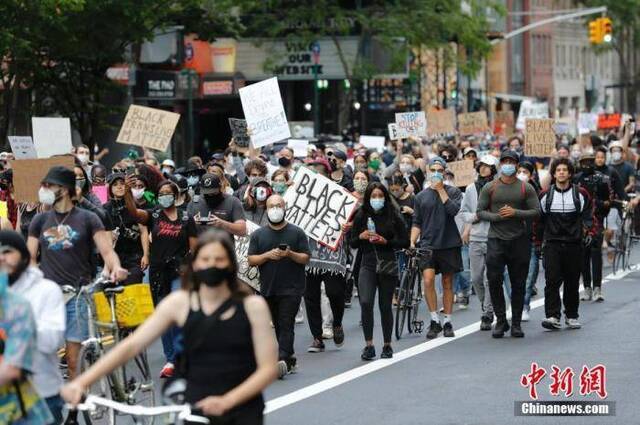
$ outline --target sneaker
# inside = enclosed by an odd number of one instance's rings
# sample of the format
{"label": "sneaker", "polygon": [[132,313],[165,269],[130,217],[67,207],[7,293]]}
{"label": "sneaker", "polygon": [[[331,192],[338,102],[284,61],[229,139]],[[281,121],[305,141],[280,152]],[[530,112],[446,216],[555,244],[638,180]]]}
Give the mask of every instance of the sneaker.
{"label": "sneaker", "polygon": [[580,297],[581,301],[591,301],[592,299],[592,288],[590,287],[586,287],[585,289],[584,287],[584,292],[581,298]]}
{"label": "sneaker", "polygon": [[292,374],[297,373],[298,369],[297,361],[296,357],[291,357],[285,360],[287,367],[288,374]]}
{"label": "sneaker", "polygon": [[521,325],[512,323],[511,328],[511,336],[517,338],[523,338],[525,335],[521,328]]}
{"label": "sneaker", "polygon": [[322,340],[316,339],[315,338],[310,346],[309,346],[307,351],[311,353],[315,353],[324,352],[325,348],[325,346]]}
{"label": "sneaker", "polygon": [[302,309],[301,307],[298,311],[298,312],[295,317],[295,322],[296,324],[300,324],[304,323],[304,314]]}
{"label": "sneaker", "polygon": [[553,330],[557,330],[561,328],[561,324],[559,319],[555,317],[546,317],[542,322],[542,326],[546,329]]}
{"label": "sneaker", "polygon": [[581,325],[577,319],[571,318],[566,318],[565,321],[566,326],[570,329],[580,329],[581,327]]}
{"label": "sneaker", "polygon": [[480,330],[483,331],[487,331],[491,330],[492,326],[492,321],[493,321],[492,317],[486,316],[482,316],[481,319]]}
{"label": "sneaker", "polygon": [[461,310],[465,310],[468,309],[469,302],[469,298],[468,296],[464,296],[460,299],[459,304],[460,304],[459,307]]}
{"label": "sneaker", "polygon": [[525,307],[522,312],[521,321],[524,322],[528,322],[530,319],[529,308]]}
{"label": "sneaker", "polygon": [[288,369],[287,364],[285,360],[281,360],[277,362],[278,372],[278,379],[283,379],[286,374],[288,373]]}
{"label": "sneaker", "polygon": [[433,339],[437,337],[438,335],[443,329],[440,323],[435,321],[431,320],[429,328],[429,330],[426,335],[426,339]]}
{"label": "sneaker", "polygon": [[369,361],[375,359],[376,355],[374,346],[365,346],[365,347],[362,351],[361,358],[362,360]]}
{"label": "sneaker", "polygon": [[163,367],[160,373],[160,378],[169,378],[173,377],[175,369],[175,367],[173,363],[167,362]]}
{"label": "sneaker", "polygon": [[323,330],[322,339],[331,339],[334,337],[333,330],[330,328],[326,328],[324,329]]}
{"label": "sneaker", "polygon": [[593,301],[597,302],[601,302],[604,301],[604,297],[603,297],[601,288],[599,287],[595,287],[593,291]]}
{"label": "sneaker", "polygon": [[352,307],[352,303],[351,298],[347,299],[345,301],[344,307],[347,309]]}
{"label": "sneaker", "polygon": [[507,332],[510,328],[509,324],[506,319],[506,317],[503,318],[499,317],[496,322],[495,326],[492,333],[492,337],[495,338],[501,338],[503,337],[505,332]]}
{"label": "sneaker", "polygon": [[535,297],[539,294],[538,293],[536,286],[534,286],[536,285],[532,286],[531,291],[531,297]]}
{"label": "sneaker", "polygon": [[444,337],[448,337],[450,338],[455,336],[451,322],[446,322],[443,326],[443,335]]}
{"label": "sneaker", "polygon": [[344,331],[342,327],[334,327],[333,330],[333,339],[336,346],[337,347],[341,347],[344,343]]}
{"label": "sneaker", "polygon": [[381,356],[379,356],[383,359],[391,359],[393,356],[393,350],[391,346],[389,345],[384,345],[382,351]]}

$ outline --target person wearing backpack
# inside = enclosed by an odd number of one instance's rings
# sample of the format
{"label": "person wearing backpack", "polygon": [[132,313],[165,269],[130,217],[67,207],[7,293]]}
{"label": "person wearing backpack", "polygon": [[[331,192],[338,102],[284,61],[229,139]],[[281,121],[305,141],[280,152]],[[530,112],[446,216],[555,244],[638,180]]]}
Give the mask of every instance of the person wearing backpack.
{"label": "person wearing backpack", "polygon": [[[593,214],[592,201],[586,189],[572,183],[574,168],[568,159],[561,158],[554,161],[551,166],[550,173],[553,179],[551,186],[540,194],[541,218],[536,225],[536,239],[543,241],[543,262],[545,273],[545,318],[542,323],[543,328],[553,330],[560,329],[561,305],[564,304],[566,326],[571,329],[579,329],[582,325],[578,322],[579,284],[582,263],[576,258],[583,258],[583,244],[589,241],[595,234]],[[563,300],[560,299],[560,285],[563,285]]]}
{"label": "person wearing backpack", "polygon": [[534,219],[539,216],[539,203],[535,190],[529,183],[521,181],[516,177],[516,169],[519,158],[516,152],[506,149],[500,156],[500,176],[482,188],[477,205],[477,215],[480,220],[490,222],[488,237],[486,266],[492,303],[497,320],[492,334],[493,338],[501,338],[510,327],[507,321],[503,285],[504,268],[507,267],[512,288],[511,304],[512,312],[511,337],[525,337],[521,327],[521,318],[524,304],[525,286],[530,258],[530,237],[525,221]]}

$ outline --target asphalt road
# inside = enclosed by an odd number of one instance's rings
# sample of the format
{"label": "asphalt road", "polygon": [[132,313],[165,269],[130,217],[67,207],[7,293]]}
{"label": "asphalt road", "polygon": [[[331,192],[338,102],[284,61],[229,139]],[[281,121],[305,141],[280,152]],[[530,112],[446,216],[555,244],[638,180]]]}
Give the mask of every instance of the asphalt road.
{"label": "asphalt road", "polygon": [[[489,332],[479,332],[480,306],[473,298],[468,310],[454,310],[453,319],[456,338],[425,341],[424,334],[404,336],[402,340],[393,342],[395,353],[394,359],[363,363],[359,356],[364,343],[359,321],[360,310],[355,298],[353,308],[346,310],[344,322],[346,337],[344,346],[338,349],[329,341],[325,341],[327,348],[324,353],[308,354],[306,349],[311,340],[307,323],[296,325],[296,350],[300,371],[274,383],[266,392],[266,424],[428,424],[640,424],[639,384],[640,362],[640,332],[637,325],[640,302],[640,270],[612,276],[606,267],[603,291],[606,299],[603,303],[583,302],[580,306],[580,318],[583,328],[579,330],[546,331],[540,324],[544,317],[543,298],[544,279],[541,272],[538,283],[539,296],[532,300],[531,321],[523,324],[525,339],[492,339]],[[540,400],[571,401],[600,401],[597,395],[579,396],[580,372],[583,365],[591,367],[601,363],[606,366],[607,401],[615,402],[616,416],[607,417],[515,417],[514,402],[529,400],[528,389],[520,385],[520,376],[529,372],[533,361],[550,372],[553,364],[561,368],[572,367],[575,374],[573,397],[552,396],[549,391],[550,378],[546,376],[537,387]],[[164,363],[160,345],[155,343],[150,353],[153,370],[157,373]],[[374,334],[378,356],[381,349],[381,331],[377,316]],[[640,263],[640,255],[635,254],[633,263]],[[126,417],[118,423],[132,423]],[[422,317],[426,313],[422,304]]]}

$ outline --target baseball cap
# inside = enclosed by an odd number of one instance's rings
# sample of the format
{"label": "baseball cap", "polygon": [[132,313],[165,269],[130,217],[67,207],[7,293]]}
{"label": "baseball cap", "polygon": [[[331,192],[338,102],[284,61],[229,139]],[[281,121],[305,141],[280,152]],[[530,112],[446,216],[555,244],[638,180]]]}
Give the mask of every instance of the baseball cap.
{"label": "baseball cap", "polygon": [[445,160],[441,157],[439,156],[435,156],[429,160],[429,166],[436,164],[438,164],[445,168],[446,169],[447,168],[447,164]]}
{"label": "baseball cap", "polygon": [[487,155],[489,154],[482,156],[479,162],[480,164],[484,164],[490,166],[497,166],[498,164],[498,160],[492,155]]}
{"label": "baseball cap", "polygon": [[175,162],[173,160],[169,159],[165,159],[162,163],[161,166],[167,166],[171,167],[175,169]]}
{"label": "baseball cap", "polygon": [[54,184],[71,189],[75,189],[76,181],[76,177],[75,172],[63,166],[55,166],[51,167],[46,176],[43,178],[42,183]]}
{"label": "baseball cap", "polygon": [[347,160],[347,156],[345,152],[340,150],[334,150],[333,152],[333,156],[341,160],[345,161]]}
{"label": "baseball cap", "polygon": [[207,173],[202,176],[200,183],[200,190],[203,195],[214,194],[220,191],[221,184],[220,180],[218,176],[214,174]]}
{"label": "baseball cap", "polygon": [[472,147],[466,147],[463,152],[463,156],[467,156],[466,155],[472,152],[476,154],[476,157],[478,153],[476,149]]}
{"label": "baseball cap", "polygon": [[610,150],[614,148],[618,148],[623,149],[623,147],[622,143],[618,140],[614,140],[609,144],[608,149]]}
{"label": "baseball cap", "polygon": [[510,149],[507,149],[502,152],[500,157],[500,161],[502,161],[507,158],[512,159],[517,162],[519,162],[519,157],[518,153]]}

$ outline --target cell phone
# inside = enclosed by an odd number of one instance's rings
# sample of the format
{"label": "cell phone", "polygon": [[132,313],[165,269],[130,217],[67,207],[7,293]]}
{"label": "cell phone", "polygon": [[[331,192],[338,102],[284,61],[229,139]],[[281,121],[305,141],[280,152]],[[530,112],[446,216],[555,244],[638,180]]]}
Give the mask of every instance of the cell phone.
{"label": "cell phone", "polygon": [[125,171],[125,175],[128,176],[134,175],[135,173],[135,166],[128,166]]}
{"label": "cell phone", "polygon": [[213,220],[208,216],[203,216],[205,217],[200,217],[198,220],[199,223],[208,223]]}
{"label": "cell phone", "polygon": [[285,251],[290,247],[286,244],[279,244],[278,248],[281,250]]}

